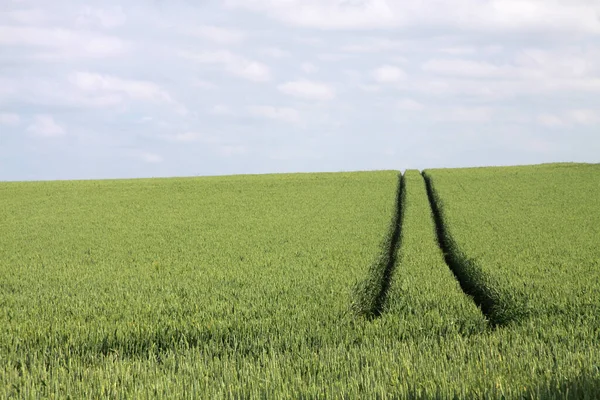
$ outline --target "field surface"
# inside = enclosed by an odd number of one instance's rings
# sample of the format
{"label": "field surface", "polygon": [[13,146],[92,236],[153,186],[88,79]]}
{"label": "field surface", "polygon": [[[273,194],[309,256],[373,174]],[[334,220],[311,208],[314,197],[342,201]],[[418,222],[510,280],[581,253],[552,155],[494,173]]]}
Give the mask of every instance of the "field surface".
{"label": "field surface", "polygon": [[480,168],[457,170],[434,170],[425,172],[438,201],[445,233],[459,264],[480,272],[479,276],[469,271],[474,285],[488,286],[479,292],[496,308],[490,311],[498,321],[531,319],[559,324],[587,325],[591,329],[598,329],[600,316],[600,165],[556,164],[524,167]]}
{"label": "field surface", "polygon": [[0,398],[79,397],[128,398],[541,398],[595,398],[600,391],[600,245],[600,168],[596,165],[565,164],[544,166],[437,170],[407,171],[401,179],[398,171],[124,180],[0,183]]}

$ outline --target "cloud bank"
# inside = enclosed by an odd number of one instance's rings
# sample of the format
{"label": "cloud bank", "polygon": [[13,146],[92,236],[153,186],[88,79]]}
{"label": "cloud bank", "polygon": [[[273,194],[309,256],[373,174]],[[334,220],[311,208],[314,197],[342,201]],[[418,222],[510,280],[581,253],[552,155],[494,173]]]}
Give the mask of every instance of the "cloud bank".
{"label": "cloud bank", "polygon": [[0,180],[56,179],[202,175],[248,173],[418,168],[521,164],[558,161],[600,162],[600,3],[594,0],[458,0],[425,2],[414,0],[212,0],[205,2],[92,1],[76,5],[67,1],[9,0],[0,9]]}

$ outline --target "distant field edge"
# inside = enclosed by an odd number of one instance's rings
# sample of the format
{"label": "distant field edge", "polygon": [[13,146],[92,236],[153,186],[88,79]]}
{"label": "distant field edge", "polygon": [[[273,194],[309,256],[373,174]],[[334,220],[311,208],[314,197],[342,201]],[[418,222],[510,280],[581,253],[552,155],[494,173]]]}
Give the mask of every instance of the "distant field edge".
{"label": "distant field edge", "polygon": [[444,170],[454,170],[459,171],[463,170],[484,169],[507,168],[533,168],[537,167],[541,168],[556,167],[576,167],[584,165],[600,165],[600,162],[566,162],[551,162],[532,164],[517,164],[495,165],[466,166],[458,167],[442,167],[428,168],[421,170],[421,174],[427,171]]}
{"label": "distant field edge", "polygon": [[6,180],[0,179],[0,183],[5,184],[37,183],[66,182],[83,182],[128,181],[154,181],[152,180],[193,179],[203,178],[210,179],[229,179],[277,176],[281,177],[292,176],[319,175],[331,175],[353,173],[361,173],[384,172],[397,171],[392,169],[369,169],[367,170],[348,170],[316,171],[294,171],[272,172],[246,173],[212,174],[179,175],[165,176],[149,176],[127,177],[116,177],[90,178],[72,178],[50,179],[35,179],[13,180]]}
{"label": "distant field edge", "polygon": [[401,244],[401,229],[405,195],[405,180],[401,172],[398,170],[398,184],[396,193],[394,213],[388,229],[388,232],[382,242],[380,252],[378,256],[368,269],[366,278],[356,284],[353,291],[353,297],[351,307],[356,314],[361,315],[369,319],[373,319],[381,316],[386,309],[387,297],[397,262],[397,254]]}
{"label": "distant field edge", "polygon": [[503,292],[499,285],[495,283],[491,277],[484,273],[474,260],[468,258],[462,251],[450,233],[446,223],[447,219],[445,214],[443,201],[436,191],[434,180],[428,170],[423,170],[422,175],[425,182],[428,196],[435,223],[437,237],[439,245],[442,250],[446,263],[455,276],[464,292],[471,297],[488,320],[492,327],[503,326],[525,319],[527,313],[522,305],[508,293]]}

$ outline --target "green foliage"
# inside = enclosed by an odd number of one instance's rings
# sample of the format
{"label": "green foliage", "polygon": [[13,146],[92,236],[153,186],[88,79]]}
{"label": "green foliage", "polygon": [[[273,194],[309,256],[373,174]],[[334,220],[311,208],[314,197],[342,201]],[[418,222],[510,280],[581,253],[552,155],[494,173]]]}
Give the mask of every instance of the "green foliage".
{"label": "green foliage", "polygon": [[467,336],[482,332],[485,327],[484,318],[475,305],[463,292],[445,263],[442,251],[438,246],[432,212],[427,201],[427,195],[423,179],[417,171],[406,171],[404,178],[406,183],[405,210],[402,221],[402,238],[398,264],[389,296],[391,313],[411,316],[410,325],[437,335],[443,335],[450,332]]}
{"label": "green foliage", "polygon": [[432,182],[434,180],[425,172],[423,176],[426,182],[429,199],[436,223],[439,246],[444,250],[446,262],[461,284],[464,291],[473,297],[476,303],[494,326],[505,325],[522,318],[526,315],[525,307],[517,302],[511,292],[504,290],[495,280],[494,276],[480,268],[474,260],[467,257],[463,252],[447,229],[448,221],[443,203]]}
{"label": "green foliage", "polygon": [[387,295],[396,265],[397,253],[400,246],[401,232],[401,222],[406,195],[404,181],[401,175],[399,175],[398,189],[396,197],[396,207],[387,234],[382,243],[379,256],[371,265],[364,280],[356,284],[354,290],[354,298],[351,306],[354,312],[367,318],[372,319],[380,316],[385,311],[387,299]]}
{"label": "green foliage", "polygon": [[[567,175],[564,169],[551,166],[518,169],[519,175],[503,186],[502,169],[488,169],[474,175],[470,170],[429,171],[443,208],[444,225],[473,270],[483,270],[502,297],[506,291],[527,304],[528,316],[492,329],[473,300],[462,291],[440,249],[424,180],[417,171],[407,171],[400,191],[397,171],[324,174],[296,174],[169,179],[60,182],[0,183],[0,398],[473,398],[595,398],[600,389],[600,355],[596,304],[599,267],[592,236],[583,238],[575,231],[598,235],[594,223],[584,224],[561,236],[557,234],[585,214],[597,223],[597,183],[598,169],[581,165]],[[569,190],[545,191],[553,200],[537,196],[536,178],[571,186]],[[528,264],[525,255],[511,250],[517,240],[487,242],[515,233],[530,245]],[[542,223],[520,211],[521,206],[543,218],[540,207],[550,214],[543,222],[555,233],[540,237]],[[362,299],[367,318],[356,314],[357,289],[366,286],[370,287]],[[585,277],[572,277],[562,268],[573,268]],[[546,271],[539,270],[535,260],[546,262]],[[514,290],[526,282],[532,290]],[[498,257],[505,269],[496,271]]]}
{"label": "green foliage", "polygon": [[[255,369],[272,357],[283,363],[292,354],[310,359],[323,347],[342,344],[355,321],[349,310],[352,286],[366,274],[365,268],[378,256],[379,246],[395,210],[397,171],[385,171],[372,173],[322,174],[72,182],[5,183],[0,186],[0,220],[3,226],[0,250],[0,350],[1,374],[10,374],[18,360],[34,360],[28,363],[38,376],[21,382],[25,387],[41,380],[45,374],[70,363],[80,371],[103,369],[115,362],[160,361],[171,355],[179,357],[193,353],[218,365],[219,360],[232,359],[231,382],[236,382],[242,362]],[[254,379],[251,384],[266,387],[266,382]],[[211,387],[216,392],[222,392],[222,382]],[[208,366],[205,374],[213,374],[215,366]],[[1,381],[13,382],[13,378],[4,376]],[[69,387],[82,385],[74,380]]]}
{"label": "green foliage", "polygon": [[438,197],[443,200],[442,218],[452,241],[452,251],[467,264],[492,294],[493,301],[500,309],[493,311],[512,315],[513,320],[544,320],[597,327],[600,322],[600,263],[600,169],[600,165],[570,164],[552,164],[523,167],[476,168],[451,170],[432,170],[427,172]]}

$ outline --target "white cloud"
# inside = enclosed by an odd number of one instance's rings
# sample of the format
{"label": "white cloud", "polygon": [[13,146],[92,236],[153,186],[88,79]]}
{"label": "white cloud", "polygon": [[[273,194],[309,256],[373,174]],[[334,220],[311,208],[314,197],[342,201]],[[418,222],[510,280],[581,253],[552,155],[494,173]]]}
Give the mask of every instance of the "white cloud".
{"label": "white cloud", "polygon": [[586,1],[557,2],[551,2],[540,0],[505,0],[491,2],[480,8],[477,16],[483,17],[479,22],[471,21],[473,25],[481,29],[485,29],[485,24],[491,24],[488,29],[519,30],[527,29],[532,30],[575,31],[581,32],[600,33],[600,19],[596,18],[599,10],[598,3]]}
{"label": "white cloud", "polygon": [[504,47],[500,45],[492,44],[491,45],[487,45],[482,47],[481,51],[485,54],[490,55],[494,55],[502,53],[504,51]]}
{"label": "white cloud", "polygon": [[114,28],[123,25],[126,21],[126,15],[121,7],[105,8],[96,8],[85,6],[78,14],[76,18],[76,23],[81,26],[91,26],[105,28]]}
{"label": "white cloud", "polygon": [[560,128],[577,125],[593,125],[600,124],[600,110],[586,109],[571,109],[569,110],[561,111],[553,113],[543,113],[538,115],[537,118],[538,123],[544,126],[552,128]]}
{"label": "white cloud", "polygon": [[[136,100],[172,103],[174,102],[170,95],[158,85],[152,82],[136,80],[123,79],[113,76],[87,72],[76,72],[70,75],[70,82],[78,89],[85,92],[102,96],[108,95],[111,102],[119,98],[118,95],[124,96]],[[118,96],[116,97],[110,97],[111,94]]]}
{"label": "white cloud", "polygon": [[373,71],[372,75],[375,80],[380,83],[396,83],[401,81],[406,78],[406,73],[401,69],[395,66],[385,65],[380,67]]}
{"label": "white cloud", "polygon": [[457,46],[455,47],[451,47],[443,48],[439,50],[442,53],[449,54],[454,56],[465,55],[470,55],[474,54],[478,51],[475,47],[471,46]]}
{"label": "white cloud", "polygon": [[0,14],[7,16],[10,20],[21,24],[41,27],[42,24],[67,22],[77,27],[84,28],[94,28],[111,29],[123,25],[127,19],[122,7],[106,7],[100,8],[85,6],[79,8],[71,6],[63,9],[56,8],[51,10],[38,8],[23,8],[10,10]]}
{"label": "white cloud", "polygon": [[182,133],[165,135],[163,134],[157,136],[163,139],[172,142],[186,143],[199,142],[207,144],[213,144],[217,145],[222,144],[223,138],[218,137],[195,131],[187,131]]}
{"label": "white cloud", "polygon": [[66,132],[65,128],[57,123],[51,115],[36,115],[32,123],[28,126],[28,131],[38,136],[47,137],[57,137],[64,136]]}
{"label": "white cloud", "polygon": [[217,87],[214,83],[197,79],[195,79],[194,81],[193,79],[192,85],[195,87],[206,89],[213,89]]}
{"label": "white cloud", "polygon": [[202,64],[215,65],[223,67],[230,73],[237,76],[251,81],[262,82],[270,80],[270,70],[268,66],[259,62],[247,59],[227,51],[218,51],[214,52],[193,53],[189,52],[180,53],[182,56]]}
{"label": "white cloud", "polygon": [[422,69],[427,72],[431,72],[440,75],[473,78],[498,78],[532,80],[546,80],[553,81],[569,79],[578,79],[600,77],[600,51],[593,48],[589,49],[573,47],[565,49],[558,48],[552,51],[533,48],[523,49],[517,52],[511,64],[496,65],[490,62],[457,58],[447,59],[431,59],[423,64]]}
{"label": "white cloud", "polygon": [[203,38],[224,45],[233,45],[241,43],[245,38],[245,34],[240,30],[215,26],[209,25],[202,25],[183,30],[187,34]]}
{"label": "white cloud", "polygon": [[361,90],[365,92],[372,93],[376,93],[381,91],[381,87],[377,85],[363,84],[359,84],[358,87]]}
{"label": "white cloud", "polygon": [[18,114],[10,113],[0,113],[0,125],[9,126],[15,126],[19,125],[21,120],[19,115]]}
{"label": "white cloud", "polygon": [[157,154],[149,152],[140,152],[138,156],[140,159],[148,163],[159,163],[163,161],[163,157]]}
{"label": "white cloud", "polygon": [[164,138],[170,141],[179,142],[186,142],[184,143],[194,142],[200,140],[201,136],[200,134],[193,132],[186,132],[182,133],[168,136],[164,136]]}
{"label": "white cloud", "polygon": [[[122,8],[98,8],[26,1],[4,8],[37,6],[41,8],[0,12],[0,63],[6,67],[0,83],[0,127],[15,125],[26,134],[66,135],[76,149],[93,141],[98,147],[88,146],[89,151],[106,151],[115,143],[158,153],[148,159],[166,158],[170,168],[190,168],[183,160],[200,150],[225,156],[255,152],[258,157],[268,155],[268,148],[280,146],[298,152],[297,158],[347,139],[349,153],[365,147],[364,126],[372,124],[381,136],[368,138],[363,160],[344,160],[344,167],[374,165],[381,160],[371,157],[381,147],[418,157],[385,135],[397,122],[412,124],[416,143],[469,130],[478,143],[510,130],[549,137],[593,136],[592,130],[600,124],[595,100],[600,93],[600,36],[586,27],[577,28],[561,16],[540,23],[527,8],[535,0],[522,0],[525,5],[510,22],[505,0],[461,0],[428,2],[386,0],[247,0],[248,7],[267,1],[272,8],[263,10],[279,19],[317,29],[296,29],[267,23],[244,12],[224,12],[216,2],[201,12],[185,2],[166,9],[121,3]],[[276,135],[282,126],[291,131],[307,130],[306,140]],[[558,0],[535,3],[547,17],[547,9],[563,7]],[[184,119],[173,112],[183,99],[191,110]],[[571,128],[567,135],[551,134],[550,126]],[[145,147],[144,142],[149,135],[165,147]],[[325,167],[336,168],[343,166],[339,154]],[[315,9],[340,10],[339,14],[317,15]],[[124,153],[142,166],[140,153]],[[342,33],[326,32],[319,28],[345,28]],[[216,165],[204,169],[211,172],[223,167]],[[276,162],[260,168],[280,168]],[[498,15],[484,13],[498,7]],[[525,120],[518,124],[511,112]],[[251,84],[243,80],[269,83],[264,85]],[[285,168],[303,168],[302,162]],[[178,50],[191,50],[182,58]],[[78,126],[87,133],[79,138]],[[579,34],[565,34],[566,27]],[[187,47],[176,47],[182,39]],[[51,64],[41,57],[59,61]],[[522,137],[511,145],[520,146]],[[289,19],[281,17],[290,10]],[[589,152],[591,145],[580,150]],[[588,6],[600,3],[590,0]]]}
{"label": "white cloud", "polygon": [[258,62],[252,61],[243,61],[243,62],[231,68],[232,73],[238,76],[252,81],[261,82],[268,81],[270,78],[270,72],[269,68],[265,65]]}
{"label": "white cloud", "polygon": [[247,109],[249,109],[250,113],[256,116],[262,117],[270,119],[293,123],[299,122],[300,117],[298,112],[296,109],[287,107],[260,106],[251,106]]}
{"label": "white cloud", "polygon": [[43,79],[33,76],[29,76],[19,79],[12,79],[0,78],[0,103],[7,102],[17,101],[37,106],[50,107],[65,106],[70,107],[97,108],[101,108],[117,106],[123,104],[123,97],[115,93],[86,93],[76,87],[67,80],[61,79],[57,77],[53,79]]}
{"label": "white cloud", "polygon": [[33,8],[29,9],[19,9],[8,11],[4,14],[11,20],[23,24],[29,25],[33,25],[40,24],[46,21],[48,18],[47,14],[42,10],[38,8]]}
{"label": "white cloud", "polygon": [[334,52],[331,52],[327,53],[323,53],[318,55],[317,58],[322,61],[334,62],[348,60],[353,58],[353,55],[351,54],[344,53],[340,52],[338,53]]}
{"label": "white cloud", "polygon": [[234,115],[233,111],[230,107],[225,105],[219,104],[219,105],[212,106],[208,113],[215,115],[225,116]]}
{"label": "white cloud", "polygon": [[377,35],[364,35],[352,38],[352,41],[340,47],[340,51],[348,55],[375,53],[385,53],[387,59],[391,62],[399,64],[409,64],[406,55],[425,54],[429,56],[439,54],[442,56],[461,56],[483,54],[492,54],[492,50],[499,53],[498,46],[459,45],[460,41],[455,40],[461,36],[448,35],[442,36],[435,36],[431,38],[420,38],[420,37],[400,39],[392,39],[384,34]]}
{"label": "white cloud", "polygon": [[242,7],[262,12],[274,18],[293,25],[323,29],[373,29],[411,27],[438,27],[491,32],[538,31],[552,31],[600,33],[600,20],[597,16],[600,9],[600,5],[593,1],[583,1],[509,0],[467,0],[424,2],[417,0],[398,1],[376,0],[349,1],[329,0],[288,0],[284,1],[266,0],[226,0],[226,4],[232,7]]}
{"label": "white cloud", "polygon": [[596,110],[588,109],[577,109],[573,110],[567,111],[567,115],[571,121],[578,124],[589,125],[596,124],[600,124],[600,109]]}
{"label": "white cloud", "polygon": [[75,58],[79,57],[96,58],[110,57],[122,54],[126,51],[127,45],[120,39],[116,37],[83,31],[78,31],[61,28],[45,28],[29,26],[0,26],[0,45],[39,47],[35,54],[39,58],[52,59]]}
{"label": "white cloud", "polygon": [[433,59],[424,63],[422,67],[424,71],[431,72],[442,75],[459,76],[474,78],[494,78],[515,76],[518,72],[513,66],[497,66],[487,62],[467,60],[463,59]]}
{"label": "white cloud", "polygon": [[591,46],[573,46],[553,49],[544,49],[529,48],[518,50],[510,62],[497,65],[488,61],[453,58],[444,59],[436,58],[425,62],[422,67],[425,74],[418,75],[404,84],[403,88],[426,94],[437,96],[466,96],[489,100],[505,99],[521,95],[534,96],[563,92],[600,93],[600,51]]}
{"label": "white cloud", "polygon": [[600,79],[505,79],[489,80],[445,78],[441,79],[434,77],[422,76],[417,79],[412,80],[404,85],[403,89],[429,96],[450,98],[460,96],[481,100],[490,101],[504,100],[523,95],[531,96],[548,95],[557,92],[569,92],[592,93],[600,92]]}
{"label": "white cloud", "polygon": [[383,37],[367,37],[357,42],[345,45],[341,47],[341,51],[347,53],[366,53],[389,52],[394,51],[407,50],[409,42],[403,41],[393,40]]}
{"label": "white cloud", "polygon": [[302,63],[300,67],[301,67],[302,71],[308,74],[310,74],[315,72],[318,70],[316,66],[311,63],[305,62],[303,63]]}
{"label": "white cloud", "polygon": [[325,42],[322,38],[314,36],[302,36],[300,37],[296,37],[295,40],[298,43],[314,47],[322,46]]}
{"label": "white cloud", "polygon": [[278,88],[281,92],[292,96],[309,100],[332,100],[335,96],[335,90],[330,86],[323,83],[306,80],[298,80],[296,81],[292,81],[279,85]]}
{"label": "white cloud", "polygon": [[277,47],[265,47],[261,49],[260,48],[260,53],[269,57],[276,58],[274,59],[279,59],[286,58],[290,56],[289,52]]}
{"label": "white cloud", "polygon": [[342,75],[347,78],[347,79],[355,82],[360,80],[362,76],[361,72],[355,69],[345,69],[342,71]]}
{"label": "white cloud", "polygon": [[583,48],[575,47],[565,49],[547,50],[533,48],[525,49],[519,52],[515,58],[515,63],[518,67],[527,72],[530,77],[551,77],[578,78],[600,76],[600,51],[597,47],[587,48]]}
{"label": "white cloud", "polygon": [[449,122],[457,122],[478,123],[489,122],[492,118],[494,114],[494,109],[490,107],[472,106],[467,107],[465,106],[461,106],[457,107],[452,107],[440,110],[433,118],[438,121]]}
{"label": "white cloud", "polygon": [[555,115],[551,114],[548,114],[544,113],[546,114],[541,114],[537,116],[537,120],[541,125],[552,128],[557,128],[565,126],[565,122],[560,118]]}
{"label": "white cloud", "polygon": [[199,143],[205,145],[206,148],[219,155],[225,157],[247,154],[250,150],[245,144],[241,143],[238,137],[225,134],[210,134],[198,131],[188,131],[177,134],[165,135],[158,135],[158,137],[169,142],[190,144],[188,143]]}
{"label": "white cloud", "polygon": [[247,153],[248,153],[248,148],[246,146],[240,145],[222,145],[217,148],[217,152],[221,155],[225,157],[230,157],[239,155],[243,155]]}
{"label": "white cloud", "polygon": [[295,25],[326,29],[335,29],[377,27],[391,26],[394,22],[393,15],[385,0],[366,1],[359,4],[355,2],[342,2],[330,0],[291,0],[283,1],[261,0],[226,0],[226,4],[230,6],[244,7],[266,12],[272,16]]}
{"label": "white cloud", "polygon": [[412,99],[406,98],[397,102],[397,108],[402,110],[413,111],[419,111],[424,109],[424,105]]}

